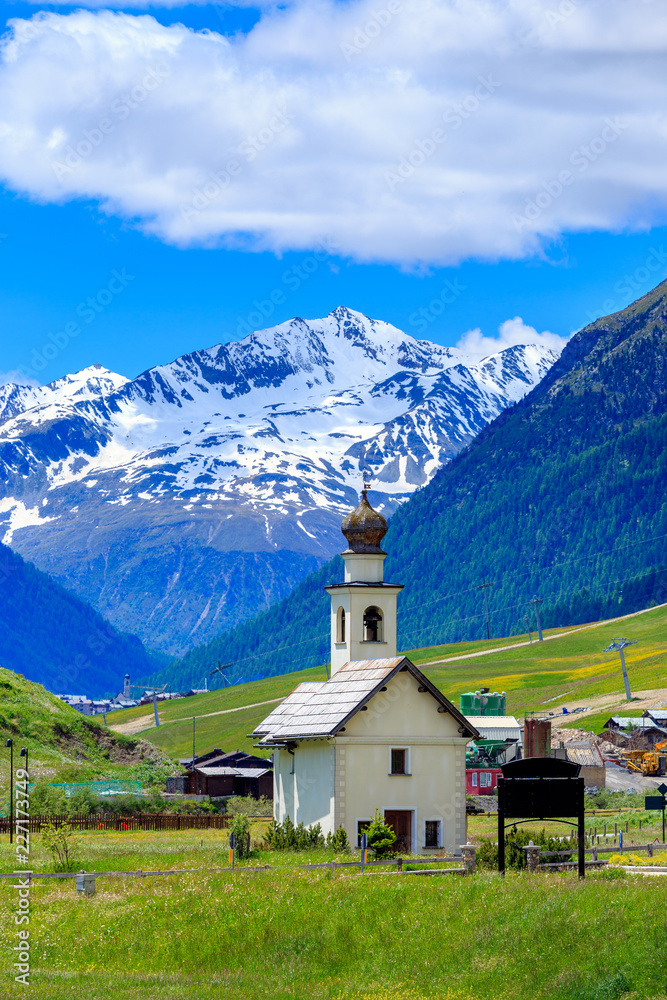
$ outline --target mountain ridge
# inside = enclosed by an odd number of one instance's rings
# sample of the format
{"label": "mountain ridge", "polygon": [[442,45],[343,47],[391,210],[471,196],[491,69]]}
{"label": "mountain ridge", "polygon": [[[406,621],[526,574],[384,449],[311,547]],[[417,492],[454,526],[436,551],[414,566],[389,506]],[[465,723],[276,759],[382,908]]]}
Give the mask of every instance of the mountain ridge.
{"label": "mountain ridge", "polygon": [[[503,409],[526,393],[556,360],[556,352],[534,345],[518,345],[478,360],[458,349],[418,340],[379,320],[339,307],[322,320],[295,319],[236,341],[193,352],[129,379],[89,368],[66,384],[32,391],[37,404],[19,412],[13,396],[11,414],[0,422],[0,529],[6,542],[100,610],[121,629],[134,632],[162,650],[182,650],[252,615],[282,596],[336,551],[339,518],[355,497],[359,470],[366,464],[374,476],[373,502],[388,516]],[[95,382],[115,380],[110,392],[94,392]]]}

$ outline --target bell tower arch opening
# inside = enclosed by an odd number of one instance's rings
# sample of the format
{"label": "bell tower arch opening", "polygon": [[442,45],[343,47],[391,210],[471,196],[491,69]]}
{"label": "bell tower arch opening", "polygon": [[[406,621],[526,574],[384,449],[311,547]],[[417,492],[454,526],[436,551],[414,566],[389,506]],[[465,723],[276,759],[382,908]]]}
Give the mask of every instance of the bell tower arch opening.
{"label": "bell tower arch opening", "polygon": [[366,608],[363,614],[363,637],[362,641],[375,643],[379,642],[383,642],[383,614],[379,607],[373,605]]}

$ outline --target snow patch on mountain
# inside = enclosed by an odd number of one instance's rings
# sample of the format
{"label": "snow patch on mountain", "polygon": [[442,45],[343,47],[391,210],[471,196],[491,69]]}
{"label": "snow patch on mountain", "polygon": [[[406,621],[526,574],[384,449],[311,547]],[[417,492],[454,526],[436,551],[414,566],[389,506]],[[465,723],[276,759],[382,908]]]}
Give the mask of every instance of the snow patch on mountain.
{"label": "snow patch on mountain", "polygon": [[[223,552],[290,552],[323,560],[340,547],[339,519],[355,500],[364,466],[373,474],[373,504],[388,515],[466,445],[501,410],[522,398],[557,360],[557,352],[538,345],[515,345],[487,358],[413,338],[392,326],[341,307],[320,320],[295,319],[237,341],[194,352],[128,380],[96,365],[43,387],[7,386],[0,388],[0,474],[4,497],[0,511],[0,536],[67,583],[76,573],[78,590],[113,619],[131,587],[145,586],[130,569],[133,550],[146,548],[148,561],[174,557],[176,568],[160,600],[166,618],[180,614],[200,642],[209,626],[205,580],[200,596],[184,592],[178,566],[191,546]],[[87,590],[80,566],[87,565],[96,582]],[[48,518],[41,505],[48,498]],[[224,612],[216,605],[216,622]]]}

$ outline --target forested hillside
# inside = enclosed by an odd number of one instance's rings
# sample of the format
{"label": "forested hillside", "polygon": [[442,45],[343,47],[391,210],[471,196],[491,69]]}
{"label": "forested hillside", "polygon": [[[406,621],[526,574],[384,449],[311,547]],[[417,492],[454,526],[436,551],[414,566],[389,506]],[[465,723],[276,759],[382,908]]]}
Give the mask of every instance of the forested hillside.
{"label": "forested hillside", "polygon": [[155,669],[158,661],[149,654],[138,638],[117,631],[98,613],[4,545],[0,543],[0,666],[23,675],[57,693],[80,693],[95,697],[105,694],[115,695],[122,689],[123,675],[128,671],[133,677],[145,676]]}
{"label": "forested hillside", "polygon": [[[384,544],[388,554],[385,578],[406,585],[399,604],[399,644],[402,649],[483,636],[485,628],[483,595],[476,587],[485,580],[494,582],[488,592],[492,634],[503,635],[526,631],[525,615],[534,627],[534,610],[527,602],[537,593],[544,624],[559,625],[605,617],[667,601],[666,543],[667,537],[667,281],[622,312],[597,321],[575,335],[540,385],[481,432],[474,442],[393,516]],[[321,587],[342,574],[335,560],[307,579],[289,597],[256,619],[191,652],[172,669],[174,679],[200,673],[217,658],[237,662],[236,677],[257,677],[323,662],[328,656],[328,599]]]}

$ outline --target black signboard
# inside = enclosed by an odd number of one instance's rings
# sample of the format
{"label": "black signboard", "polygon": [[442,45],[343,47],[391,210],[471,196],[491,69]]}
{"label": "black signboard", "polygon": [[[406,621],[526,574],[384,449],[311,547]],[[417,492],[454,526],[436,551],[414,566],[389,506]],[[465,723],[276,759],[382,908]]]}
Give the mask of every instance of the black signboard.
{"label": "black signboard", "polygon": [[663,843],[665,843],[665,794],[667,791],[667,786],[663,783],[656,789],[663,794],[656,796],[647,796],[645,799],[645,810],[662,810],[662,833]]}
{"label": "black signboard", "polygon": [[584,779],[579,777],[580,766],[558,758],[534,757],[512,762],[502,766],[503,777],[498,779],[498,823],[499,871],[503,874],[505,866],[505,827],[515,825],[504,821],[509,817],[518,818],[520,822],[525,818],[554,819],[564,822],[563,817],[576,816],[578,830],[578,870],[581,878],[585,875]]}

